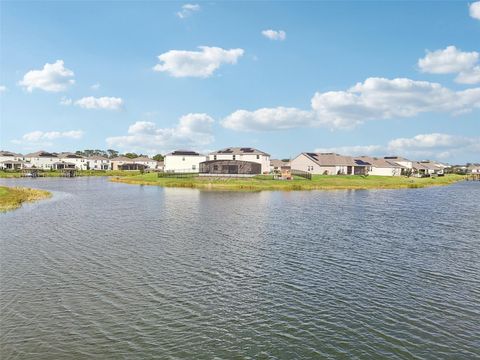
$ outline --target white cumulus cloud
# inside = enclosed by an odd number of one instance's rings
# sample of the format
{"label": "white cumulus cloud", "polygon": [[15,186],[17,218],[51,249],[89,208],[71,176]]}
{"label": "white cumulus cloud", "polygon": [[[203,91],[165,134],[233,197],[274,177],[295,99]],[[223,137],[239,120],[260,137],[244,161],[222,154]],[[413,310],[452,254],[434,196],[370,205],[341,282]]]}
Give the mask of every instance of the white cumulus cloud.
{"label": "white cumulus cloud", "polygon": [[477,1],[470,4],[469,9],[470,16],[475,19],[480,20],[480,1]]}
{"label": "white cumulus cloud", "polygon": [[467,112],[480,107],[480,88],[476,88],[459,91],[454,91],[444,87],[440,84],[423,81],[417,81],[405,78],[388,79],[384,78],[368,78],[362,83],[358,83],[345,91],[316,92],[311,100],[311,109],[307,110],[281,107],[271,108],[264,108],[252,111],[238,110],[225,118],[222,122],[223,127],[235,130],[246,131],[279,130],[300,127],[305,127],[352,128],[367,121],[397,118],[410,118],[426,112],[439,112],[457,114]]}
{"label": "white cumulus cloud", "polygon": [[110,137],[106,139],[108,146],[122,149],[128,151],[137,151],[151,153],[162,153],[179,148],[195,148],[209,144],[214,141],[212,126],[215,120],[206,114],[200,113],[191,113],[181,117],[178,123],[175,127],[167,128],[159,128],[155,123],[148,121],[138,121],[131,125],[128,130],[127,135],[124,136]]}
{"label": "white cumulus cloud", "polygon": [[454,46],[449,46],[444,49],[437,50],[432,52],[428,51],[425,57],[418,60],[417,64],[420,70],[425,73],[440,74],[458,74],[455,80],[457,83],[470,84],[480,83],[480,65],[478,65],[480,57],[480,53],[475,51],[469,52],[462,51]]}
{"label": "white cumulus cloud", "polygon": [[23,87],[29,92],[31,92],[35,89],[39,89],[50,92],[61,92],[66,90],[71,85],[75,83],[73,71],[65,68],[63,60],[57,60],[54,64],[46,63],[42,70],[32,70],[27,72],[19,83]]}
{"label": "white cumulus cloud", "polygon": [[449,46],[444,49],[433,51],[434,52],[428,51],[425,57],[418,60],[418,66],[422,72],[437,74],[457,73],[472,68],[477,62],[479,58],[479,53],[474,51],[472,52],[464,52],[458,49],[454,46]]}
{"label": "white cumulus cloud", "polygon": [[115,110],[119,110],[123,108],[124,102],[122,98],[114,97],[100,97],[96,98],[92,96],[88,96],[90,97],[85,97],[75,101],[74,105],[87,109],[96,109]]}
{"label": "white cumulus cloud", "polygon": [[323,148],[319,148],[315,149],[315,152],[322,153],[338,153],[344,155],[358,156],[361,155],[374,155],[372,154],[378,155],[382,153],[385,147],[378,145],[358,145],[356,146],[342,146]]}
{"label": "white cumulus cloud", "polygon": [[53,140],[64,139],[72,139],[77,140],[82,138],[85,132],[81,130],[59,131],[37,131],[33,131],[25,134],[19,139],[12,140],[12,143],[29,147],[48,146],[53,146]]}
{"label": "white cumulus cloud", "polygon": [[261,32],[263,36],[271,40],[275,40],[282,41],[286,39],[286,32],[282,30],[277,30],[267,29],[269,30],[264,30]]}
{"label": "white cumulus cloud", "polygon": [[0,93],[3,93],[7,91],[7,87],[3,85],[0,85]]}
{"label": "white cumulus cloud", "polygon": [[191,15],[195,12],[197,12],[201,10],[201,9],[200,5],[196,4],[184,4],[183,6],[182,4],[181,10],[176,13],[176,14],[179,18],[183,19],[190,16]]}
{"label": "white cumulus cloud", "polygon": [[239,48],[226,50],[218,47],[199,46],[200,51],[171,50],[158,56],[160,63],[154,66],[154,71],[162,72],[166,72],[174,77],[197,77],[206,78],[210,76],[223,64],[236,64],[238,58],[244,54],[244,50]]}

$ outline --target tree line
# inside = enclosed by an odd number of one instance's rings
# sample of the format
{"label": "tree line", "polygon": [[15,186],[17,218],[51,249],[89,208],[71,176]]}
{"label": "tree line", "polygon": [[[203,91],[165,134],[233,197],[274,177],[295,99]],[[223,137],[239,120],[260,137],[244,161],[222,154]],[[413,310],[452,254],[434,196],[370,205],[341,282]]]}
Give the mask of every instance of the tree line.
{"label": "tree line", "polygon": [[[77,155],[87,157],[96,156],[100,156],[111,159],[116,157],[123,156],[131,159],[139,157],[150,157],[144,154],[139,154],[132,152],[123,153],[123,154],[116,150],[112,149],[105,150],[95,149],[86,149],[84,150],[79,150],[74,153]],[[161,154],[157,154],[151,158],[156,161],[163,161],[165,157]]]}

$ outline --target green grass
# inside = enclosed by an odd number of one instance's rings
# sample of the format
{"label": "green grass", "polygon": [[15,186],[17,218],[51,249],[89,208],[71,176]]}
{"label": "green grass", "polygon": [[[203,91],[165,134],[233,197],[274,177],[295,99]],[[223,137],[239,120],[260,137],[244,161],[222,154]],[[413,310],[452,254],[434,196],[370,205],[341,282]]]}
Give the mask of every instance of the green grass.
{"label": "green grass", "polygon": [[192,188],[211,190],[246,191],[277,190],[285,191],[298,190],[330,190],[353,189],[389,189],[412,188],[420,188],[430,186],[448,185],[464,179],[464,177],[459,175],[447,175],[443,177],[431,178],[417,178],[395,177],[371,176],[364,177],[360,176],[336,176],[314,175],[311,181],[301,178],[295,178],[292,180],[273,180],[273,176],[257,176],[253,178],[210,178],[204,177],[182,178],[170,178],[163,177],[159,178],[155,173],[126,177],[112,177],[111,181],[131,184],[150,185],[169,187]]}
{"label": "green grass", "polygon": [[[79,170],[77,172],[77,176],[119,176],[123,177],[132,176],[140,175],[140,171],[132,170],[133,171],[115,170]],[[8,171],[0,170],[0,178],[18,178],[22,176],[22,173],[18,171]],[[39,176],[46,177],[58,177],[62,176],[62,172],[58,171],[51,171],[47,170],[45,171],[39,171]]]}
{"label": "green grass", "polygon": [[47,198],[51,196],[51,193],[47,191],[27,188],[13,187],[8,187],[0,186],[0,212],[3,212],[16,209],[22,205],[22,203],[35,201]]}

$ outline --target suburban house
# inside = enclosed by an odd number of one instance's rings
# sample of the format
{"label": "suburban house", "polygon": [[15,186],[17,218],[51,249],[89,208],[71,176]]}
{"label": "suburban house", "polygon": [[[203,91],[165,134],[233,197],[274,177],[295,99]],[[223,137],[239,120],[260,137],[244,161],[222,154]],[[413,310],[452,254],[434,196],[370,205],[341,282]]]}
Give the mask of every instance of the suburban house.
{"label": "suburban house", "polygon": [[158,161],[157,164],[156,169],[160,171],[164,171],[164,161]]}
{"label": "suburban house", "polygon": [[110,159],[110,170],[120,170],[120,166],[125,164],[132,163],[132,159],[129,158],[124,156],[120,156],[118,157],[117,157]]}
{"label": "suburban house", "polygon": [[52,164],[51,169],[54,170],[75,169],[78,169],[75,163],[63,161],[57,161]]}
{"label": "suburban house", "polygon": [[140,164],[149,169],[156,169],[157,167],[157,161],[149,158],[147,157],[138,157],[133,159],[132,158],[132,162],[136,164]]}
{"label": "suburban house", "polygon": [[86,158],[87,162],[87,168],[90,170],[108,170],[110,166],[110,159],[107,158],[102,156],[95,155]]}
{"label": "suburban house", "polygon": [[226,176],[245,177],[249,177],[261,174],[261,164],[255,162],[238,160],[211,160],[211,161],[200,162],[200,176]]}
{"label": "suburban house", "polygon": [[72,168],[70,164],[74,164],[73,168],[75,168],[79,170],[87,170],[88,168],[88,163],[87,159],[80,155],[78,155],[74,153],[66,152],[62,152],[64,153],[60,153],[56,156],[59,158],[61,164],[62,163],[68,164],[63,167],[58,167],[58,165],[57,164],[56,169],[68,168]]}
{"label": "suburban house", "polygon": [[55,153],[51,153],[44,151],[40,151],[24,155],[25,167],[30,167],[34,168],[47,170],[52,169],[54,163],[59,161],[59,159]]}
{"label": "suburban house", "polygon": [[[254,148],[248,147],[230,147],[223,149],[210,153],[208,156],[208,161],[228,160],[250,162],[257,163],[261,165],[261,169],[260,173],[270,173],[270,154],[264,152]],[[252,169],[257,167],[251,166],[251,170]]]}
{"label": "suburban house", "polygon": [[466,173],[468,174],[472,174],[477,175],[475,174],[480,174],[480,164],[470,164],[466,169]]}
{"label": "suburban house", "polygon": [[363,175],[367,174],[370,166],[368,162],[348,156],[344,156],[333,153],[301,153],[291,161],[291,169],[307,172],[312,174],[329,175]]}
{"label": "suburban house", "polygon": [[400,176],[402,173],[402,165],[396,163],[392,161],[389,161],[383,158],[365,156],[361,156],[360,159],[370,164],[368,171],[368,175],[389,176]]}
{"label": "suburban house", "polygon": [[282,169],[282,168],[286,168],[291,166],[290,161],[286,161],[275,159],[271,159],[270,162],[270,172],[273,173],[280,173]]}
{"label": "suburban house", "polygon": [[200,163],[206,161],[206,156],[198,153],[194,151],[184,150],[177,150],[172,152],[165,155],[164,160],[164,172],[187,173],[199,173]]}
{"label": "suburban house", "polygon": [[0,151],[0,169],[11,170],[19,170],[23,168],[24,166],[23,155],[7,151]]}
{"label": "suburban house", "polygon": [[445,171],[445,169],[449,167],[450,166],[435,161],[427,160],[423,160],[425,161],[420,161],[420,163],[428,168],[428,173],[431,175],[444,175]]}

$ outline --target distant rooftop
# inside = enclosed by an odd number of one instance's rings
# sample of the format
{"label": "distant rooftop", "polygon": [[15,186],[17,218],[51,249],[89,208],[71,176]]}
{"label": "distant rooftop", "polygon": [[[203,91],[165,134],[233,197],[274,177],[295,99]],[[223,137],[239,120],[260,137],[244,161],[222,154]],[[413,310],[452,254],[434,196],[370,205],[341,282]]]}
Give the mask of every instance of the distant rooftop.
{"label": "distant rooftop", "polygon": [[213,155],[218,154],[218,155],[222,154],[237,155],[259,155],[270,156],[269,154],[254,148],[248,147],[229,147],[210,153]]}
{"label": "distant rooftop", "polygon": [[202,155],[194,151],[188,150],[177,150],[165,155],[168,156],[202,156]]}

